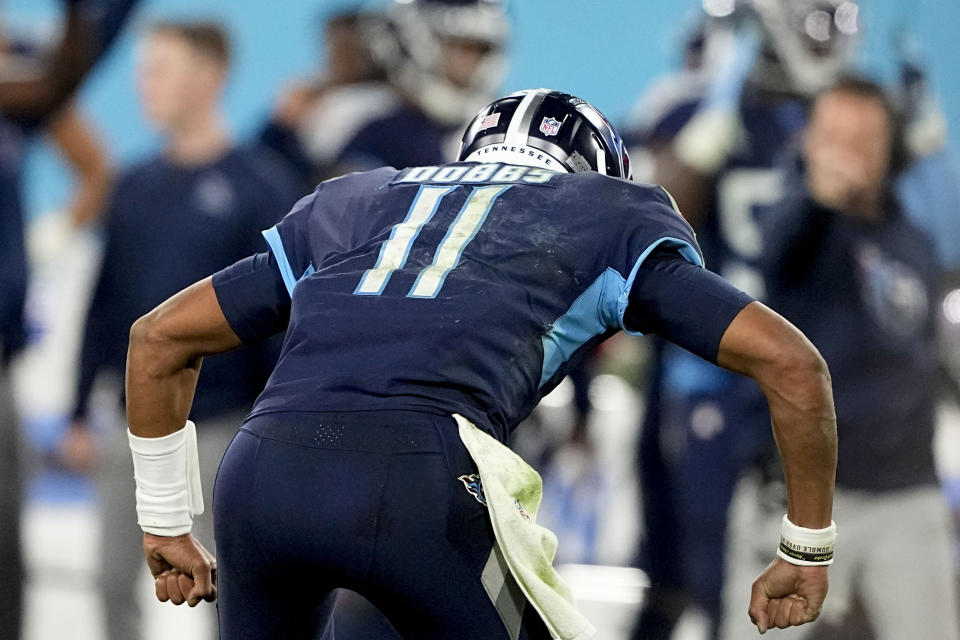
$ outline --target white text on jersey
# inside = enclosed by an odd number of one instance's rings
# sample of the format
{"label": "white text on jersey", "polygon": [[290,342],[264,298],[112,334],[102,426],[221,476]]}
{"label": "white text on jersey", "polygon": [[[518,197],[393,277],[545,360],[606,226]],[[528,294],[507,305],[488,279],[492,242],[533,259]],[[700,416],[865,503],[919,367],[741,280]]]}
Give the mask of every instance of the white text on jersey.
{"label": "white text on jersey", "polygon": [[405,183],[418,183],[423,182],[440,183],[513,183],[542,184],[548,182],[555,174],[552,170],[516,165],[503,165],[496,163],[490,164],[433,166],[418,167],[411,169],[401,178],[396,182]]}

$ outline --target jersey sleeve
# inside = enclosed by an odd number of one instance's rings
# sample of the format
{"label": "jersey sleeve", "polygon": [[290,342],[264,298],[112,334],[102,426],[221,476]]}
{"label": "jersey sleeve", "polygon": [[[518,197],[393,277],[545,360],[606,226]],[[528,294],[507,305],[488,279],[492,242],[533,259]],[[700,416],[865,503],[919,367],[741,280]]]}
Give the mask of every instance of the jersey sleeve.
{"label": "jersey sleeve", "polygon": [[228,323],[243,343],[247,344],[258,341],[285,330],[289,320],[290,298],[273,253],[265,252],[243,259],[213,275],[212,282],[219,305]]}
{"label": "jersey sleeve", "polygon": [[221,309],[231,327],[244,343],[254,342],[284,330],[288,324],[291,297],[298,282],[315,271],[314,263],[318,258],[317,247],[325,244],[314,223],[322,185],[311,194],[299,200],[281,221],[261,233],[270,250],[246,258],[214,274],[212,281]]}
{"label": "jersey sleeve", "polygon": [[736,288],[718,275],[691,263],[674,250],[660,247],[642,263],[629,293],[629,304],[624,317],[624,324],[629,332],[658,335],[715,364],[721,339],[732,321],[741,310],[753,301],[752,297]]}
{"label": "jersey sleeve", "polygon": [[661,187],[648,186],[639,188],[645,191],[634,194],[634,198],[638,201],[631,212],[611,260],[611,266],[625,276],[619,293],[616,314],[617,325],[627,333],[636,334],[623,319],[629,303],[630,293],[641,268],[649,257],[658,251],[669,251],[683,260],[698,267],[704,266],[704,261],[693,230],[680,213],[671,195]]}
{"label": "jersey sleeve", "polygon": [[297,282],[315,271],[311,248],[310,227],[311,219],[320,188],[298,201],[287,215],[278,223],[262,232],[276,263],[277,268],[288,295],[292,295]]}

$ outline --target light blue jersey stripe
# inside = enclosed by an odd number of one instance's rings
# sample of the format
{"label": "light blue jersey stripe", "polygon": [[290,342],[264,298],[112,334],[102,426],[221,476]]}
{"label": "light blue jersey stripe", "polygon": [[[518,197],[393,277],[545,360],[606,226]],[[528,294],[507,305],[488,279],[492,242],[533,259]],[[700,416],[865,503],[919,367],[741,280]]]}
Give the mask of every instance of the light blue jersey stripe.
{"label": "light blue jersey stripe", "polygon": [[274,255],[282,278],[289,295],[291,296],[296,285],[299,281],[315,272],[314,266],[310,264],[305,271],[299,278],[295,276],[288,259],[283,246],[282,240],[276,227],[275,226],[261,232]]}
{"label": "light blue jersey stripe", "polygon": [[577,350],[594,337],[617,325],[617,302],[625,282],[623,276],[613,269],[608,268],[577,298],[566,313],[554,322],[550,330],[541,338],[543,347],[543,369],[538,388],[543,387],[556,373],[565,362],[570,359]]}
{"label": "light blue jersey stripe", "polygon": [[629,301],[629,294],[641,264],[658,246],[675,247],[682,257],[694,264],[703,267],[703,260],[696,248],[686,241],[674,238],[661,238],[647,247],[635,263],[627,279],[613,268],[608,268],[576,299],[567,312],[553,323],[551,329],[541,338],[543,350],[543,368],[538,388],[542,388],[573,355],[576,351],[593,338],[612,328],[620,328],[632,335],[642,335],[636,332],[627,331],[623,324],[623,317]]}

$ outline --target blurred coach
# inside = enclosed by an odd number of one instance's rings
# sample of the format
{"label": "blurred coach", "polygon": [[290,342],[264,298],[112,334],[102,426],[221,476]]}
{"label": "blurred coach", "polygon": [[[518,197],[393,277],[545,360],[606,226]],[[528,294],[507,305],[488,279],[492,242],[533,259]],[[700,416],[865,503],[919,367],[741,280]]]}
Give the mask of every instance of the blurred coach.
{"label": "blurred coach", "polygon": [[[839,451],[834,509],[847,526],[838,546],[844,560],[836,564],[831,576],[832,599],[823,610],[822,623],[838,622],[856,599],[866,612],[878,640],[913,638],[952,640],[960,639],[949,514],[935,475],[933,445],[936,384],[935,318],[940,271],[931,240],[909,222],[891,191],[892,179],[903,160],[897,115],[881,87],[861,79],[846,78],[820,96],[814,105],[803,143],[803,165],[790,198],[775,209],[766,232],[767,257],[765,267],[770,305],[798,326],[821,350],[833,376],[838,420]],[[808,637],[824,638],[827,630],[816,626]]]}
{"label": "blurred coach", "polygon": [[[123,372],[129,328],[136,319],[172,294],[200,278],[260,249],[260,231],[276,223],[277,213],[289,207],[298,197],[295,179],[272,156],[233,144],[219,104],[229,67],[229,44],[225,32],[215,23],[166,23],[156,24],[143,39],[138,66],[138,88],[146,118],[164,137],[163,151],[126,171],[119,179],[105,217],[106,242],[103,261],[88,313],[80,360],[74,422],[62,444],[61,454],[74,469],[88,467],[99,458],[97,477],[103,506],[103,596],[109,639],[134,640],[141,636],[135,582],[141,570],[141,539],[135,523],[135,505],[129,486],[134,473],[121,424],[112,424],[102,452],[96,455],[88,419],[88,402],[95,379],[103,371]],[[207,361],[196,394],[192,415],[204,425],[199,434],[199,454],[209,475],[203,485],[212,489],[216,465],[241,418],[260,391],[272,366],[271,350],[244,350]],[[214,543],[209,515],[200,527],[206,543]]]}

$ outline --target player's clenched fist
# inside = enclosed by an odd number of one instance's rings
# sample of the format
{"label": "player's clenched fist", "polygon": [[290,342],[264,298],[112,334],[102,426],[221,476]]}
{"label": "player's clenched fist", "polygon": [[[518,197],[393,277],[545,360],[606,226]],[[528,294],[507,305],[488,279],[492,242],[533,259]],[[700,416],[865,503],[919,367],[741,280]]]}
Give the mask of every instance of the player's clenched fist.
{"label": "player's clenched fist", "polygon": [[756,625],[761,634],[772,627],[783,628],[799,625],[814,621],[818,617],[828,589],[827,566],[797,566],[777,557],[764,571],[753,584],[750,605],[748,610],[751,621]]}
{"label": "player's clenched fist", "polygon": [[213,601],[216,597],[216,562],[212,555],[190,534],[173,537],[167,537],[144,533],[144,551],[150,571],[155,580],[156,595],[161,602],[171,601],[175,606],[185,602],[193,608],[202,600]]}

